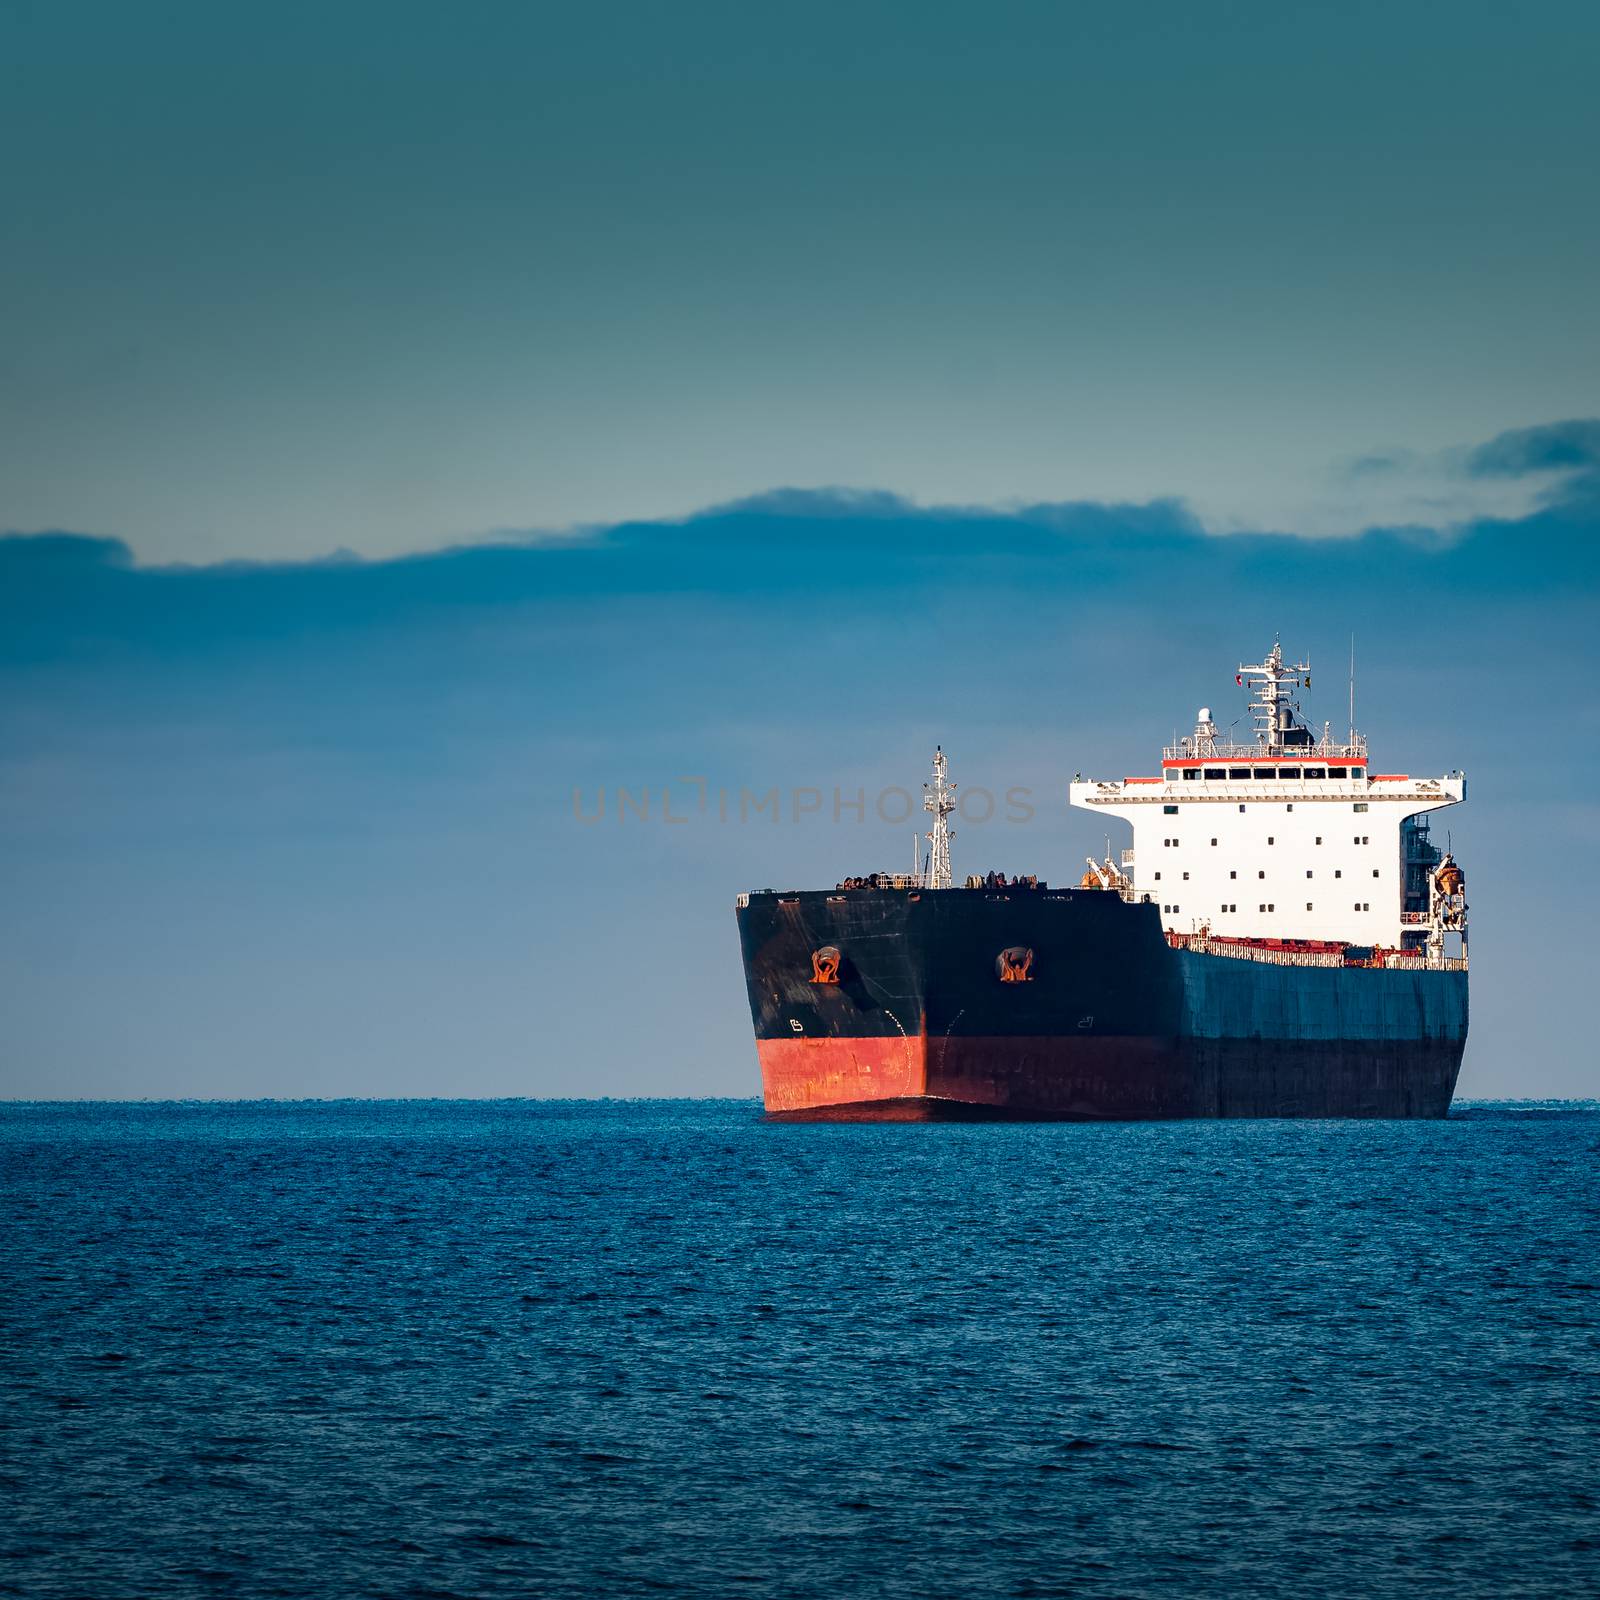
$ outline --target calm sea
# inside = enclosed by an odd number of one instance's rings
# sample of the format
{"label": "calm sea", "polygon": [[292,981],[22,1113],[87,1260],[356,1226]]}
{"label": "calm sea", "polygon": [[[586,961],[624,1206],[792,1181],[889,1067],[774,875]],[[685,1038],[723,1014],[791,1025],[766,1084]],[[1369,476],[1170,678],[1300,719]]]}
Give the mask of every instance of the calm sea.
{"label": "calm sea", "polygon": [[25,1596],[518,1596],[1569,1595],[1600,1592],[1600,1108],[1476,1104],[1437,1124],[1203,1123],[1145,1126],[768,1126],[753,1103],[336,1102],[0,1106],[0,1593]]}

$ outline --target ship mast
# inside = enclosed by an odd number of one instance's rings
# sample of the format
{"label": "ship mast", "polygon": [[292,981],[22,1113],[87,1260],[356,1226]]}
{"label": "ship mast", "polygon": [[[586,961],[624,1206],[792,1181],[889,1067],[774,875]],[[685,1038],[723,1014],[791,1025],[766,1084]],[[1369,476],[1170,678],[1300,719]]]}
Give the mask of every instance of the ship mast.
{"label": "ship mast", "polygon": [[952,881],[949,841],[956,835],[948,828],[947,819],[955,809],[953,795],[956,785],[947,781],[947,762],[940,747],[936,747],[932,770],[932,781],[923,784],[925,790],[924,809],[934,816],[933,826],[926,836],[930,847],[923,887],[930,889],[949,889]]}
{"label": "ship mast", "polygon": [[1311,686],[1309,662],[1285,665],[1280,643],[1276,641],[1265,662],[1240,665],[1236,682],[1250,689],[1252,696],[1249,707],[1254,723],[1257,742],[1264,752],[1278,753],[1289,743],[1311,742],[1302,735],[1300,742],[1291,738],[1290,733],[1297,725],[1298,703],[1292,689]]}

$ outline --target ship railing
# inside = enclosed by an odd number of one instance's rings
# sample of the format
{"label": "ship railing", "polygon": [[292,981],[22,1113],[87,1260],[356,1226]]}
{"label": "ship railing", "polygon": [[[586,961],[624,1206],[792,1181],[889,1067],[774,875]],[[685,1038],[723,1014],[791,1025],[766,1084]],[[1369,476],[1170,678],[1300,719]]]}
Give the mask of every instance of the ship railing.
{"label": "ship railing", "polygon": [[1267,964],[1301,967],[1344,967],[1352,964],[1411,970],[1467,971],[1466,957],[1442,957],[1430,959],[1425,950],[1381,952],[1379,960],[1350,963],[1347,948],[1328,950],[1288,950],[1218,938],[1203,933],[1188,934],[1168,929],[1165,937],[1172,948]]}
{"label": "ship railing", "polygon": [[1278,762],[1308,759],[1331,761],[1348,761],[1368,756],[1366,739],[1358,737],[1353,743],[1321,739],[1310,744],[1290,745],[1196,740],[1191,736],[1180,740],[1176,745],[1163,747],[1163,758],[1169,760],[1194,760],[1247,761],[1270,760]]}
{"label": "ship railing", "polygon": [[[1094,780],[1094,791],[1081,796],[1084,805],[1119,805],[1130,798],[1167,801],[1248,802],[1259,803],[1267,798],[1273,802],[1337,802],[1368,797],[1371,792],[1364,778],[1320,780],[1255,780],[1252,786],[1248,780],[1209,780],[1202,783],[1181,783],[1175,769],[1164,778],[1134,778],[1130,788],[1125,780]],[[1385,784],[1377,797],[1385,801],[1417,800],[1449,803],[1448,791],[1436,780],[1415,780]],[[1142,787],[1164,782],[1169,786],[1164,790]]]}
{"label": "ship railing", "polygon": [[1280,950],[1212,938],[1188,940],[1187,947],[1197,952],[1276,965],[1341,967],[1345,964],[1341,952],[1300,951]]}
{"label": "ship railing", "polygon": [[1468,960],[1464,957],[1442,957],[1430,960],[1424,951],[1411,952],[1392,952],[1385,957],[1383,962],[1384,968],[1410,970],[1431,970],[1464,971],[1468,970]]}

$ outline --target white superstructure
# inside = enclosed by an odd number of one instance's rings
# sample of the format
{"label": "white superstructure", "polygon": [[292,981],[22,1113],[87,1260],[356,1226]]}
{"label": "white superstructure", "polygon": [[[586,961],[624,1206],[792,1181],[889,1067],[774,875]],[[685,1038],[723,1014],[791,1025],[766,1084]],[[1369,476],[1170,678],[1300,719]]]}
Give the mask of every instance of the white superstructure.
{"label": "white superstructure", "polygon": [[1286,665],[1277,644],[1264,662],[1240,666],[1235,683],[1248,689],[1256,737],[1247,744],[1220,739],[1208,709],[1200,710],[1194,733],[1163,752],[1160,776],[1073,781],[1070,804],[1123,817],[1133,826],[1133,848],[1122,856],[1123,893],[1160,905],[1163,925],[1172,934],[1260,940],[1314,940],[1443,954],[1443,932],[1464,933],[1465,905],[1441,904],[1440,873],[1455,869],[1429,841],[1425,814],[1465,800],[1465,777],[1459,772],[1433,778],[1371,771],[1365,740],[1352,729],[1342,741],[1309,728],[1301,719],[1296,690],[1311,685],[1308,665]]}

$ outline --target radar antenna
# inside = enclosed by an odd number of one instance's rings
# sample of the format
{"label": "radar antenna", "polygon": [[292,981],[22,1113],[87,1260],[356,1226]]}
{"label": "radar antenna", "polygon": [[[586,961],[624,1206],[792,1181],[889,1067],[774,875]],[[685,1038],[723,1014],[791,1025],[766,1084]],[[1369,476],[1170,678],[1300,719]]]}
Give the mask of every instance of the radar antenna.
{"label": "radar antenna", "polygon": [[936,747],[932,768],[932,781],[924,783],[925,794],[924,807],[934,817],[933,826],[926,836],[930,847],[923,887],[930,889],[949,889],[952,883],[950,840],[956,836],[948,827],[947,818],[956,809],[953,795],[956,785],[947,781],[947,762],[941,747]]}

